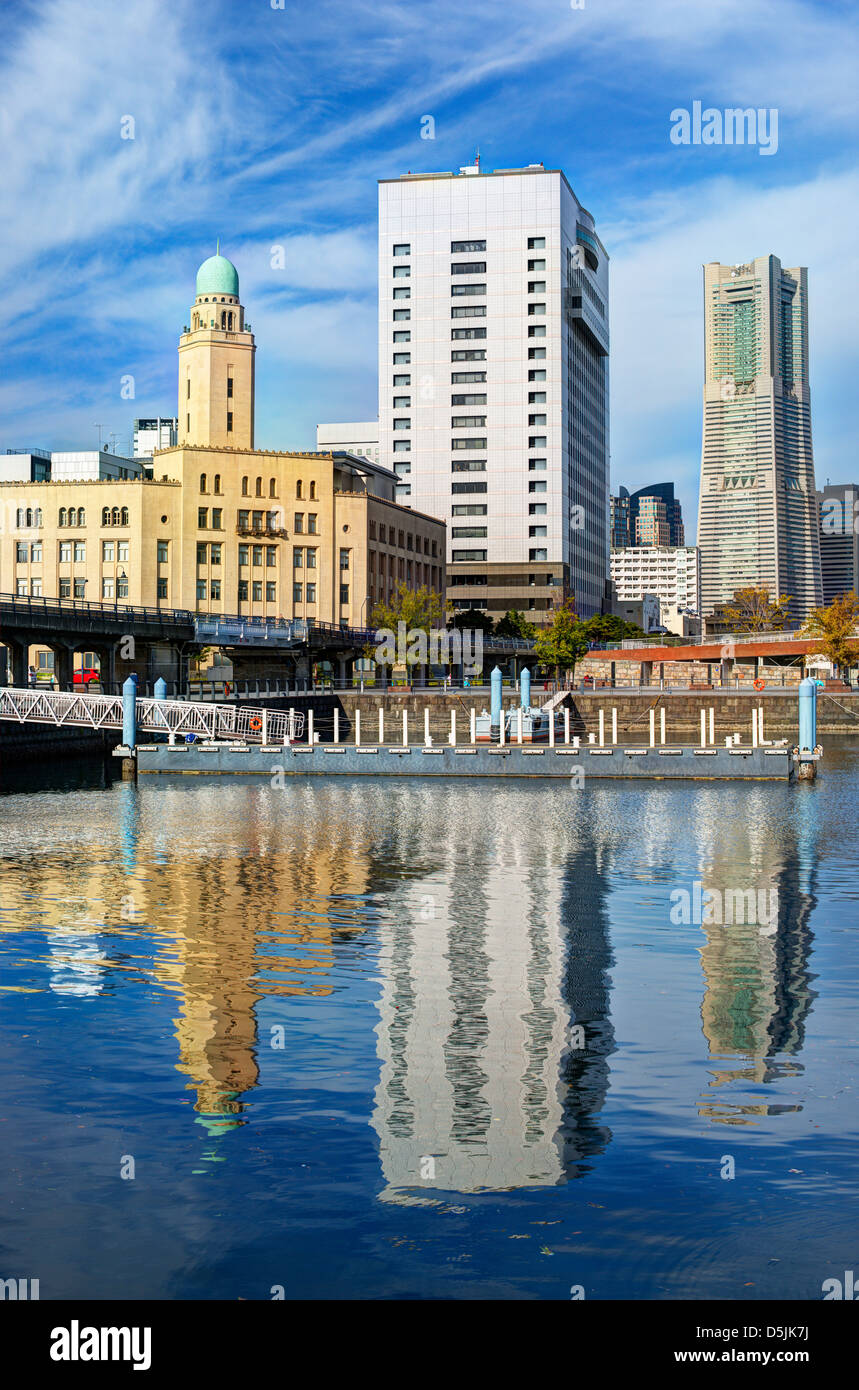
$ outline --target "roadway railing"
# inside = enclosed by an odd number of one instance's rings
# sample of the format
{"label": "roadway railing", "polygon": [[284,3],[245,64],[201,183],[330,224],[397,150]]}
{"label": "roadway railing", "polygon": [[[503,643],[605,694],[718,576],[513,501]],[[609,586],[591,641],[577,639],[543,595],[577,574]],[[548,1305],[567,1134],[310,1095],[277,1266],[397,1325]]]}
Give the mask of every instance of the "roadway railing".
{"label": "roadway railing", "polygon": [[12,608],[17,616],[20,612],[30,615],[60,613],[100,618],[126,618],[141,623],[175,623],[181,625],[193,624],[194,614],[187,610],[177,610],[116,603],[108,604],[78,599],[72,600],[1,593],[0,598],[0,612]]}

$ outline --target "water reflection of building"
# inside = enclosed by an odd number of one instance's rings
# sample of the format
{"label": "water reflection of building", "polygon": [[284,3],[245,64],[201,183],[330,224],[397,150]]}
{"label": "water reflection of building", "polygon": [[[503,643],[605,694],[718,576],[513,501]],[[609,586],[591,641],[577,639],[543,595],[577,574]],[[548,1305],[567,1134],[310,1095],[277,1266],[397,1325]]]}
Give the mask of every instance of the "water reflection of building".
{"label": "water reflection of building", "polygon": [[[117,785],[104,804],[105,823],[76,830],[67,842],[22,852],[7,892],[9,916],[26,915],[32,902],[39,905],[34,925],[48,934],[51,989],[77,995],[114,990],[153,979],[176,996],[177,1070],[186,1077],[199,1121],[213,1134],[240,1123],[249,1096],[259,1082],[257,1006],[262,997],[329,994],[336,941],[361,929],[344,919],[339,903],[366,891],[367,850],[352,843],[352,825],[344,818],[321,837],[312,826],[283,816],[282,800],[267,787],[249,789],[246,804],[224,817],[216,788],[201,790],[192,807],[208,832],[188,836],[188,793],[160,787],[148,813],[134,786]],[[120,854],[116,854],[115,819],[120,825]]]}
{"label": "water reflection of building", "polygon": [[815,854],[802,821],[804,806],[797,803],[793,819],[775,828],[771,816],[739,817],[718,839],[718,853],[701,864],[700,876],[704,889],[752,888],[778,907],[769,922],[701,925],[707,941],[700,952],[706,986],[700,1015],[711,1059],[719,1063],[712,1073],[711,1094],[699,1103],[699,1113],[717,1122],[743,1124],[754,1116],[800,1108],[794,1105],[746,1098],[734,1100],[721,1089],[732,1084],[764,1085],[802,1071],[799,1059],[805,1040],[805,1023],[815,996],[809,962],[813,936],[808,922],[814,905]]}
{"label": "water reflection of building", "polygon": [[572,821],[557,829],[523,825],[517,848],[493,858],[489,845],[498,842],[477,814],[472,823],[460,816],[432,839],[438,858],[434,869],[397,896],[395,919],[380,926],[382,990],[378,1003],[377,1049],[381,1064],[372,1121],[379,1136],[385,1200],[409,1200],[407,1189],[469,1191],[555,1184],[575,1175],[577,1163],[602,1150],[610,1136],[597,1122],[608,1085],[607,1057],[613,1049],[606,970],[609,963],[602,879],[587,829]]}

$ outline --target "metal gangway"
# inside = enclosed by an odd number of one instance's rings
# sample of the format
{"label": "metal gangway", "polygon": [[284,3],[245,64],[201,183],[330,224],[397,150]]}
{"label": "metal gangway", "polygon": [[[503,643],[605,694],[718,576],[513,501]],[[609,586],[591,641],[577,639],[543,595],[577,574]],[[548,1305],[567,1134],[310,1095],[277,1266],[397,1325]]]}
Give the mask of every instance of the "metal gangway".
{"label": "metal gangway", "polygon": [[[140,697],[136,701],[136,718],[138,733],[159,733],[186,738],[189,734],[208,741],[252,741],[279,745],[303,737],[305,715],[293,710],[283,711]],[[0,687],[0,719],[18,722],[82,727],[92,729],[123,729],[123,697],[82,692],[58,692]]]}

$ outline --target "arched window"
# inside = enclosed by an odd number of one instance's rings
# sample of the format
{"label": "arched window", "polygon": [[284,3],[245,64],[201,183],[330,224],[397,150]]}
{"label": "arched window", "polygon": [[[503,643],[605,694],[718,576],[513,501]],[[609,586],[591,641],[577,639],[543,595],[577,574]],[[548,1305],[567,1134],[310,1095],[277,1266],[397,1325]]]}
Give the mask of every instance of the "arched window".
{"label": "arched window", "polygon": [[296,483],[296,499],[302,499],[303,493],[303,484],[301,479],[298,479]]}
{"label": "arched window", "polygon": [[205,493],[207,489],[207,477],[206,473],[201,473],[200,478],[199,489],[201,493]]}
{"label": "arched window", "polygon": [[123,507],[121,510],[121,524],[123,527],[127,527],[129,523],[129,513],[127,508]]}
{"label": "arched window", "polygon": [[269,481],[269,496],[273,498],[277,496],[276,487],[276,479],[272,477]]}
{"label": "arched window", "polygon": [[110,509],[106,507],[102,508],[102,526],[108,526],[110,523]]}
{"label": "arched window", "polygon": [[60,508],[59,513],[59,521],[58,523],[60,527],[65,527],[67,524],[67,512],[66,508]]}
{"label": "arched window", "polygon": [[215,494],[221,494],[221,475],[217,474],[214,477],[214,490]]}
{"label": "arched window", "polygon": [[36,508],[35,515],[35,524],[37,527],[41,527],[43,523],[42,508]]}
{"label": "arched window", "polygon": [[241,490],[242,496],[248,496],[248,488],[249,480],[247,476],[243,476],[242,481]]}
{"label": "arched window", "polygon": [[255,481],[255,495],[260,498],[263,495],[262,490],[262,477],[257,477]]}
{"label": "arched window", "polygon": [[234,312],[230,310],[228,317],[228,324],[229,330],[233,330],[234,326]]}
{"label": "arched window", "polygon": [[309,500],[316,500],[316,484],[315,480],[311,480],[310,485],[310,489]]}
{"label": "arched window", "polygon": [[78,525],[77,510],[74,508],[69,508],[68,517],[68,523],[70,527],[75,527]]}
{"label": "arched window", "polygon": [[33,511],[31,508],[27,508],[26,513],[26,527],[31,528],[34,524]]}
{"label": "arched window", "polygon": [[85,509],[81,507],[78,510],[78,525],[82,527],[86,525]]}
{"label": "arched window", "polygon": [[16,514],[16,526],[20,528],[25,525],[25,512],[23,508],[18,508]]}
{"label": "arched window", "polygon": [[111,512],[111,525],[119,525],[120,517],[119,508],[114,507]]}

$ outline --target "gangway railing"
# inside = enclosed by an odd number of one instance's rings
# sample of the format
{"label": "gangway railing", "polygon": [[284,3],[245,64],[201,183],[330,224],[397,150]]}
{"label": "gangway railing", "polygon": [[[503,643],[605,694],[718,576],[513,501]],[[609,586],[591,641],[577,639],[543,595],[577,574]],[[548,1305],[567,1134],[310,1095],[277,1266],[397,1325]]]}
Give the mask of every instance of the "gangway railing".
{"label": "gangway railing", "polygon": [[[266,741],[271,744],[297,740],[303,736],[305,715],[297,711],[279,711],[205,703],[139,698],[135,701],[138,733],[163,733],[184,737],[190,734],[212,741]],[[121,729],[123,725],[123,697],[82,692],[56,692],[0,687],[0,719],[24,723],[37,723],[98,729]]]}

